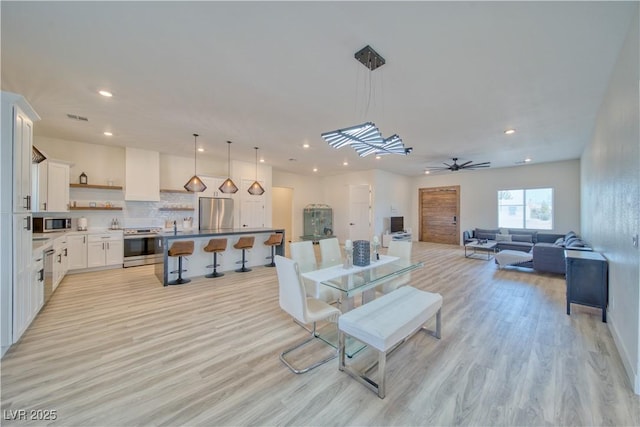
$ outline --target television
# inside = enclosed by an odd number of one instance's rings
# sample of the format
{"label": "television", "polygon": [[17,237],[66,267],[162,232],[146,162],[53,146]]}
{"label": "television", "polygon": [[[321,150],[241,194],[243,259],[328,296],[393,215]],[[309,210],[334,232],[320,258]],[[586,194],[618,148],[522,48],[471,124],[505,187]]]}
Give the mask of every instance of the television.
{"label": "television", "polygon": [[392,233],[399,232],[403,232],[404,230],[404,222],[403,217],[399,216],[401,217],[390,217],[390,232]]}

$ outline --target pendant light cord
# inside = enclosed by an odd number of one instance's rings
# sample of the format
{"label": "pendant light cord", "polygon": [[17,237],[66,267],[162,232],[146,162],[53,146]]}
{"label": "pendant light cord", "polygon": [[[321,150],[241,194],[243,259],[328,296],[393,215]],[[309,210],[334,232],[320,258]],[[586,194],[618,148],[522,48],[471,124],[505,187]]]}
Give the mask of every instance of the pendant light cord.
{"label": "pendant light cord", "polygon": [[199,135],[194,133],[193,135],[194,137],[194,176],[197,176],[197,138]]}

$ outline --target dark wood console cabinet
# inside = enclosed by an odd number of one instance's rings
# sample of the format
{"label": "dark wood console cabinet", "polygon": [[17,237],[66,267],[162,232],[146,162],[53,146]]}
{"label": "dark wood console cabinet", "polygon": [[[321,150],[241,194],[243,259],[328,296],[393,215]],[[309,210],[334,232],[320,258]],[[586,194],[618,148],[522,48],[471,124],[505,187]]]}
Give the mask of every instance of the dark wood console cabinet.
{"label": "dark wood console cabinet", "polygon": [[570,315],[570,304],[573,303],[600,308],[602,311],[602,321],[606,323],[606,312],[608,297],[608,264],[606,258],[601,254],[596,252],[573,250],[565,250],[566,268],[566,281],[567,315]]}

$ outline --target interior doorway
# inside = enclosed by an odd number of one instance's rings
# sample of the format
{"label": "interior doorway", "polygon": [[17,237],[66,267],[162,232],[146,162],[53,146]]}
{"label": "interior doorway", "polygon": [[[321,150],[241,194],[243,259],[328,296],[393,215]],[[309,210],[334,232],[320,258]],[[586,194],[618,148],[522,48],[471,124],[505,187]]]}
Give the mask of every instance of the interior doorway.
{"label": "interior doorway", "polygon": [[425,188],[419,189],[419,240],[426,242],[460,245],[460,230],[459,226],[460,220],[460,186],[448,186],[442,187]]}
{"label": "interior doorway", "polygon": [[349,185],[349,209],[348,238],[352,240],[369,240],[370,236],[371,222],[371,189],[369,185],[365,184],[361,185]]}

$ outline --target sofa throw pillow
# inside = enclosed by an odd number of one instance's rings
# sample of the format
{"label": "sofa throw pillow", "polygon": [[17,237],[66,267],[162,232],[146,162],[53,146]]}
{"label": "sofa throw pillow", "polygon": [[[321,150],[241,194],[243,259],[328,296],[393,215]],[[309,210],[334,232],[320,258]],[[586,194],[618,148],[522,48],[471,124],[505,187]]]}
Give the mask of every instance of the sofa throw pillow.
{"label": "sofa throw pillow", "polygon": [[554,243],[555,245],[560,246],[564,246],[565,244],[564,237],[559,237]]}
{"label": "sofa throw pillow", "polygon": [[496,235],[499,234],[500,229],[486,229],[476,228],[474,231],[474,236],[475,238],[485,240],[483,239],[492,240],[496,240]]}
{"label": "sofa throw pillow", "polygon": [[572,239],[572,241],[568,244],[566,246],[567,248],[576,247],[586,247],[586,244],[581,239],[577,238],[576,239]]}
{"label": "sofa throw pillow", "polygon": [[565,239],[565,247],[569,247],[575,240],[579,240],[576,236]]}
{"label": "sofa throw pillow", "polygon": [[564,238],[565,242],[569,239],[573,237],[577,237],[576,233],[573,231],[571,231],[567,233]]}
{"label": "sofa throw pillow", "polygon": [[513,243],[514,242],[520,242],[533,243],[532,239],[532,235],[528,234],[524,235],[525,234],[514,234],[512,235],[511,235]]}
{"label": "sofa throw pillow", "polygon": [[496,241],[499,242],[511,242],[512,240],[512,236],[510,235],[500,234],[496,234]]}

